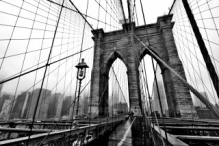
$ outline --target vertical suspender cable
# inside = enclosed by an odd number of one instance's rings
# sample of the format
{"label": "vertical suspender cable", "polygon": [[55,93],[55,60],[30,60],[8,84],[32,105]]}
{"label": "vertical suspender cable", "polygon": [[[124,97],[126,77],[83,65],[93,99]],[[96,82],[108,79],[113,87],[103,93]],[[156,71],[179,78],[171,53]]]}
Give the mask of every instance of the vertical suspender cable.
{"label": "vertical suspender cable", "polygon": [[[148,93],[145,95],[147,95],[149,100],[148,99],[149,103],[146,101],[147,106],[149,109],[147,110],[150,110],[152,114],[151,100],[149,92],[148,82],[147,77],[147,73],[145,68],[144,72],[145,70],[145,78],[142,74],[145,84],[146,82],[146,86],[147,92],[146,91],[145,89],[145,93]],[[153,132],[150,122],[148,125],[150,128],[152,134],[152,138],[155,145],[156,144],[154,138]],[[153,116],[152,118],[152,122],[153,124],[152,125],[154,129]],[[150,119],[149,116],[149,112],[148,114],[148,123]],[[143,75],[143,71],[142,69],[142,73]],[[144,59],[143,60],[144,62]]]}
{"label": "vertical suspender cable", "polygon": [[163,115],[163,110],[160,96],[160,91],[159,91],[157,79],[156,74],[156,70],[154,66],[154,62],[152,58],[151,59],[153,68],[155,80],[157,91],[159,102],[161,112],[162,116],[163,125],[164,125],[165,136],[167,141],[168,141],[168,139],[166,129],[165,123]]}
{"label": "vertical suspender cable", "polygon": [[[87,13],[89,4],[89,0],[87,1],[86,14],[85,18],[83,17],[85,21],[84,23],[82,35],[82,39],[80,51],[79,61],[80,63],[82,51],[84,40],[85,27],[87,23],[87,19],[86,19],[87,17]],[[75,98],[76,99],[77,98],[76,95],[78,87],[78,79],[76,82]],[[75,105],[76,101],[74,101],[73,106],[72,115],[72,119],[73,121],[73,117]],[[75,7],[77,11],[81,14],[77,8],[71,0],[70,0],[71,4]],[[80,92],[79,95],[78,97],[80,97]],[[73,124],[72,121],[71,124]],[[77,100],[79,100],[78,98]],[[77,106],[79,106],[78,104]],[[78,103],[79,105],[79,102]]]}
{"label": "vertical suspender cable", "polygon": [[[159,100],[161,111],[163,115],[162,105],[161,104],[159,90],[157,84],[156,72],[155,71],[153,59],[151,57],[153,69],[155,77],[156,83],[158,94]],[[140,0],[141,8],[143,16],[143,19],[146,26],[146,21],[143,8],[142,3],[142,1]],[[167,141],[168,141],[167,132],[166,131],[165,122],[162,114],[162,118],[162,119],[164,127],[165,135]],[[150,46],[150,41],[148,37],[148,33],[146,28],[147,38],[147,40]]]}
{"label": "vertical suspender cable", "polygon": [[[145,93],[148,93],[149,103],[146,101],[147,106],[149,109],[147,110],[151,110],[151,114],[152,112],[151,99],[150,97],[148,84],[147,80],[148,82],[147,78],[147,74],[145,65],[144,58],[143,59],[143,64],[142,73],[142,77],[144,80],[146,84],[146,88],[145,90],[145,87],[143,87],[145,91]],[[138,18],[135,4],[135,0],[134,2],[133,15],[134,18],[134,9],[136,12],[136,19],[139,27],[139,25]],[[152,135],[152,139],[154,143],[155,144],[156,144],[154,138],[153,131],[150,123],[149,123],[150,125],[148,125],[150,128]],[[149,114],[148,117],[148,122],[150,122]],[[143,69],[145,72],[145,77],[143,74]],[[154,127],[154,123],[153,125],[152,123],[153,129]],[[139,62],[140,64],[140,59]],[[153,123],[153,119],[152,122]],[[144,17],[144,14],[143,15]],[[145,22],[145,19],[144,20]],[[145,23],[146,25],[146,22]],[[146,90],[147,89],[147,92]]]}
{"label": "vertical suspender cable", "polygon": [[30,130],[28,139],[27,144],[27,146],[28,146],[28,145],[32,131],[34,122],[35,120],[36,113],[39,102],[39,101],[41,94],[44,83],[45,78],[48,66],[49,66],[50,56],[51,56],[54,43],[57,31],[59,24],[60,18],[62,13],[64,2],[66,0],[63,0],[60,12],[59,11],[59,15],[55,30],[51,46],[50,51],[48,56],[47,61],[45,68],[43,77],[42,82],[39,93],[37,98],[36,105],[34,110],[32,122],[30,126]]}
{"label": "vertical suspender cable", "polygon": [[133,22],[131,20],[131,13],[130,2],[131,1],[127,0],[128,11],[129,19],[129,23]]}
{"label": "vertical suspender cable", "polygon": [[122,10],[123,18],[126,25],[126,19],[124,11],[123,4],[122,0],[120,0],[120,5]]}

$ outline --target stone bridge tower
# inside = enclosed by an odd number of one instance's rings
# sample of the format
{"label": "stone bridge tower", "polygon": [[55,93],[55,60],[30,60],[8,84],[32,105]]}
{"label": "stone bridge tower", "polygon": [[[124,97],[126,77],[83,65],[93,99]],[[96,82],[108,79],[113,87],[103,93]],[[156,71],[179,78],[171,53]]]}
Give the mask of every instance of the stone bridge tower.
{"label": "stone bridge tower", "polygon": [[[133,110],[136,115],[140,113],[140,97],[139,72],[138,68],[141,61],[144,56],[149,53],[140,43],[137,39],[134,38],[131,32],[133,31],[137,37],[141,39],[141,41],[148,45],[150,41],[150,46],[154,53],[155,53],[164,61],[169,65],[176,71],[184,78],[186,79],[185,73],[181,62],[179,58],[178,54],[174,40],[172,30],[174,23],[171,22],[172,18],[172,14],[167,16],[160,17],[157,19],[157,23],[145,26],[135,27],[135,23],[128,24],[124,24],[122,30],[104,33],[103,29],[99,29],[92,31],[93,35],[94,35],[93,39],[95,44],[94,48],[94,52],[93,67],[91,79],[91,113],[101,116],[108,113],[108,87],[106,88],[104,87],[108,86],[109,72],[111,66],[114,61],[119,58],[123,61],[127,68],[128,83],[129,91],[129,101],[131,110]],[[162,71],[162,73],[170,116],[175,117],[177,115],[181,117],[189,118],[197,115],[192,102],[191,96],[189,91],[180,81],[158,62],[159,65]]]}

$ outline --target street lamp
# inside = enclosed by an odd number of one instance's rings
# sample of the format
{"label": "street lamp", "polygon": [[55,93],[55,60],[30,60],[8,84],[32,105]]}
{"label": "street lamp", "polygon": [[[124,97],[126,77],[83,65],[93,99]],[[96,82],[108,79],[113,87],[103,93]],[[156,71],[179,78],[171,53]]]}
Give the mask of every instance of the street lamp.
{"label": "street lamp", "polygon": [[89,67],[84,61],[84,59],[82,59],[82,61],[78,63],[75,67],[78,69],[77,74],[77,78],[79,81],[79,88],[77,100],[77,106],[76,113],[76,117],[78,117],[79,105],[79,99],[80,95],[81,83],[84,78],[85,78],[86,72],[86,68],[90,68]]}

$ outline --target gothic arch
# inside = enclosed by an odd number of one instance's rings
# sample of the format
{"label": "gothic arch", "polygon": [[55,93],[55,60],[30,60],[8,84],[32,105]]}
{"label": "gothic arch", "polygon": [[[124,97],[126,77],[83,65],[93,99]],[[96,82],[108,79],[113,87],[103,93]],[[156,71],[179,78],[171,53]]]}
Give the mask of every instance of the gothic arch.
{"label": "gothic arch", "polygon": [[[133,37],[131,35],[133,29],[135,34],[143,43],[148,44],[148,39],[149,39],[153,52],[156,54],[164,61],[176,71],[184,78],[186,79],[185,73],[181,62],[179,58],[178,54],[174,40],[172,30],[174,23],[172,23],[172,15],[166,15],[158,18],[157,23],[145,26],[141,26],[136,28],[134,23],[126,24],[123,25],[123,30],[120,30],[112,32],[104,33],[103,29],[92,30],[94,36],[93,39],[95,43],[94,51],[94,55],[93,68],[91,80],[91,93],[92,105],[90,106],[92,114],[105,115],[108,111],[108,91],[104,92],[103,100],[99,105],[99,100],[104,90],[104,87],[108,85],[108,73],[111,66],[114,61],[119,58],[123,61],[127,68],[128,81],[129,91],[129,99],[131,110],[133,110],[136,115],[140,113],[141,96],[140,92],[139,79],[139,74],[138,69],[139,63],[136,59],[136,55],[135,52],[138,52],[137,57],[141,60],[146,54],[150,54],[141,44],[140,42]],[[168,102],[169,115],[175,117],[177,112],[179,117],[193,117],[197,114],[193,106],[190,93],[187,87],[186,87],[174,76],[166,69],[156,60],[160,66],[162,71],[163,80],[165,85],[165,90]],[[132,45],[134,41],[135,46]],[[103,62],[104,64],[102,68]]]}
{"label": "gothic arch", "polygon": [[[148,55],[154,59],[158,64],[162,71],[163,70],[166,68],[158,61],[160,60],[155,59],[157,58],[152,57],[151,53],[143,46],[142,45],[141,50],[139,54],[139,60],[140,60],[139,64],[147,54]],[[155,55],[156,53],[156,57],[157,56],[163,60],[167,63],[168,63],[168,57],[167,56],[163,56],[159,55],[159,51],[156,50],[151,48],[148,46]],[[165,54],[167,53],[166,51]],[[140,64],[137,65],[139,66]]]}
{"label": "gothic arch", "polygon": [[110,54],[107,58],[105,62],[105,65],[109,70],[110,68],[116,59],[118,58],[124,63],[127,68],[128,68],[128,62],[126,58],[122,52],[118,50],[116,50],[110,53]]}

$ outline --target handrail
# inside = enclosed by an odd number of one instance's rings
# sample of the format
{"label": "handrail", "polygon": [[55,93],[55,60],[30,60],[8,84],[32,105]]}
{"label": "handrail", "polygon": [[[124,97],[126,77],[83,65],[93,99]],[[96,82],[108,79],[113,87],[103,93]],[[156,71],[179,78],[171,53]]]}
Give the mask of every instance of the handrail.
{"label": "handrail", "polygon": [[213,136],[201,136],[187,135],[176,135],[176,137],[181,139],[188,140],[194,140],[203,141],[207,142],[205,141],[209,141],[214,142],[212,141],[216,142],[219,142],[219,137]]}
{"label": "handrail", "polygon": [[50,132],[50,134],[46,133],[41,134],[31,135],[29,139],[28,140],[28,136],[19,138],[13,139],[8,140],[0,141],[0,145],[6,145],[10,146],[17,145],[19,143],[25,143],[29,140],[28,146],[29,145],[36,145],[41,141],[47,136],[46,142],[47,141],[56,140],[63,137],[63,136],[67,137],[71,135],[74,135],[82,133],[86,131],[87,130],[94,130],[98,128],[102,127],[106,125],[112,125],[112,123],[118,123],[123,120],[124,120],[124,116],[120,116],[122,117],[115,117],[119,119],[117,119],[115,121],[114,116],[111,120],[113,121],[103,122],[99,124],[93,124],[89,126],[86,126],[75,129],[71,129],[59,131]]}
{"label": "handrail", "polygon": [[[0,131],[3,132],[1,131],[8,132],[30,132],[30,129],[18,128],[4,128],[0,127]],[[32,131],[36,133],[45,133],[50,131],[51,130],[43,129],[33,129]]]}

